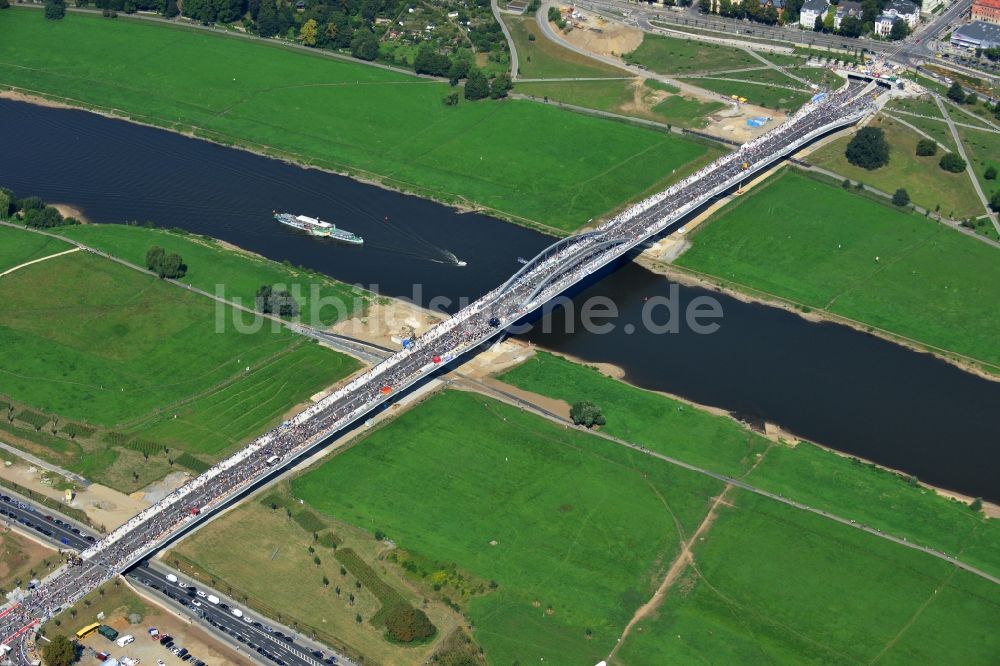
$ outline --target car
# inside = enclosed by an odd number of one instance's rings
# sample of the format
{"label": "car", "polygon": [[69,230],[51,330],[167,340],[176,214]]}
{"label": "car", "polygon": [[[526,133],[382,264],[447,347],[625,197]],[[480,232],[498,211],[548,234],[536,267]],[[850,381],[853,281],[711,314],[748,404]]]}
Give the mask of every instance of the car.
{"label": "car", "polygon": [[174,655],[178,655],[180,653],[181,649],[179,646],[175,646],[170,648],[170,650]]}
{"label": "car", "polygon": [[182,661],[188,661],[192,659],[192,657],[190,654],[186,654],[180,657]]}
{"label": "car", "polygon": [[190,652],[185,648],[181,648],[177,654],[182,657],[188,654]]}
{"label": "car", "polygon": [[168,634],[163,634],[159,639],[160,644],[164,644],[168,641],[172,640],[172,636]]}
{"label": "car", "polygon": [[166,666],[165,662],[161,659],[157,659],[157,666]]}
{"label": "car", "polygon": [[170,649],[172,649],[175,645],[173,640],[168,640],[168,641],[162,644],[165,648]]}
{"label": "car", "polygon": [[244,621],[245,622],[249,624],[253,622],[251,617],[247,615],[244,615],[243,619]]}
{"label": "car", "polygon": [[197,607],[201,607],[201,602],[196,599],[191,602],[191,605]]}
{"label": "car", "polygon": [[207,596],[206,593],[200,590],[196,590],[196,595],[199,597],[204,598]]}

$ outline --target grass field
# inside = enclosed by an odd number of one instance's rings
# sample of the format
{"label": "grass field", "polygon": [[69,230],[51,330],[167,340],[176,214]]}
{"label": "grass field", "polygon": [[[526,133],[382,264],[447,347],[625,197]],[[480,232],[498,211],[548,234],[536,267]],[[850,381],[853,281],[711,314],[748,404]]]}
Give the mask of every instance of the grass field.
{"label": "grass field", "polygon": [[811,97],[811,93],[799,92],[782,88],[778,88],[764,84],[707,78],[695,78],[686,80],[693,85],[716,92],[727,97],[734,95],[746,98],[749,103],[771,109],[780,109],[788,111],[796,110]]}
{"label": "grass field", "polygon": [[36,234],[27,234],[22,231],[8,227],[0,226],[0,273],[24,263],[70,249],[72,246],[56,239]]}
{"label": "grass field", "polygon": [[739,476],[746,472],[767,447],[768,441],[728,419],[717,417],[660,394],[642,390],[608,377],[591,368],[569,362],[547,353],[538,353],[527,361],[501,375],[499,379],[525,390],[562,400],[570,404],[583,400],[593,400],[600,406],[608,421],[603,431],[626,440],[642,444],[653,450],[733,476]]}
{"label": "grass field", "polygon": [[19,586],[24,590],[31,579],[43,577],[59,566],[60,560],[56,552],[5,528],[0,528],[0,597]]}
{"label": "grass field", "polygon": [[707,123],[704,117],[726,106],[721,102],[702,102],[696,99],[675,95],[663,100],[652,109],[654,115],[659,117],[661,121],[689,127],[704,127]]}
{"label": "grass field", "polygon": [[[176,453],[160,455],[164,446],[193,454],[195,467],[280,420],[292,407],[359,367],[357,362],[280,328],[238,331],[232,323],[232,310],[200,296],[83,251],[21,269],[0,280],[5,307],[0,313],[0,344],[6,352],[0,365],[0,393],[12,397],[21,413],[41,412],[48,423],[4,424],[34,452],[85,476],[132,490],[164,475]],[[71,421],[98,426],[98,432],[72,440],[53,431]],[[224,317],[224,327],[217,328],[216,316]]]}
{"label": "grass field", "polygon": [[[348,318],[363,306],[369,295],[323,275],[294,268],[247,253],[237,252],[222,247],[214,240],[142,227],[111,224],[88,224],[57,230],[60,234],[138,265],[145,266],[145,254],[151,246],[158,245],[183,257],[188,267],[187,273],[180,281],[215,295],[218,285],[223,285],[225,298],[237,301],[253,309],[256,291],[263,284],[281,284],[294,293],[300,293],[301,319],[304,323],[320,326],[334,324],[339,316]],[[313,311],[313,306],[332,298],[343,304],[342,309],[332,306]],[[314,284],[320,299],[309,298]]]}
{"label": "grass field", "polygon": [[988,199],[1000,188],[1000,180],[986,180],[984,176],[986,169],[991,166],[1000,172],[1000,133],[985,132],[958,127],[959,135],[981,187]]}
{"label": "grass field", "polygon": [[[807,161],[835,172],[856,181],[870,185],[890,194],[901,187],[907,190],[912,201],[932,211],[939,205],[941,214],[961,218],[982,213],[983,209],[966,173],[949,173],[939,168],[938,163],[943,152],[939,149],[936,156],[920,157],[915,155],[916,144],[923,137],[894,120],[883,117],[873,122],[870,126],[883,128],[890,147],[890,160],[888,165],[874,170],[867,170],[850,164],[845,157],[845,149],[850,137],[842,137],[824,146],[808,156]],[[920,119],[902,116],[908,122]],[[938,124],[947,132],[947,127],[943,122]],[[950,141],[944,145],[953,145]]]}
{"label": "grass field", "polygon": [[[121,18],[115,21],[72,13],[61,21],[45,21],[39,12],[15,9],[4,14],[7,36],[0,45],[0,83],[68,100],[75,105],[115,110],[143,122],[185,130],[226,143],[234,143],[306,163],[379,180],[391,186],[449,202],[473,203],[517,220],[571,230],[670,180],[672,170],[704,154],[703,146],[666,134],[525,101],[485,101],[446,107],[441,101],[452,89],[442,83],[262,43]],[[148,58],[148,54],[166,52],[170,58]]]}
{"label": "grass field", "polygon": [[[519,78],[605,77],[629,77],[627,71],[608,65],[574,52],[555,43],[546,37],[539,28],[535,17],[517,17],[504,15],[503,19],[511,33],[518,54],[519,66]],[[529,39],[529,35],[534,35],[534,40]]]}
{"label": "grass field", "polygon": [[940,349],[952,351],[995,366],[1000,364],[1000,352],[993,334],[1000,326],[1000,310],[990,305],[1000,301],[1000,278],[994,249],[933,222],[812,179],[793,171],[785,171],[766,185],[741,198],[695,234],[692,248],[678,259],[678,265],[866,323]]}
{"label": "grass field", "polygon": [[[893,120],[897,119],[905,122],[920,130],[945,147],[951,152],[956,152],[955,143],[950,131],[943,119],[936,120],[934,119],[901,114]],[[941,148],[939,148],[938,158],[940,158],[940,152]],[[921,136],[918,138],[925,138]]]}
{"label": "grass field", "polygon": [[[803,442],[793,448],[782,445],[766,447],[770,442],[725,417],[711,415],[660,394],[646,391],[605,376],[593,369],[542,352],[501,376],[501,380],[520,388],[571,403],[586,398],[599,404],[608,421],[602,431],[718,473],[744,478],[753,485],[860,522],[950,554],[961,554],[962,559],[1000,576],[1000,520],[985,520],[966,506],[909,483],[897,475]],[[763,460],[748,474],[744,475],[762,452]]]}
{"label": "grass field", "polygon": [[[429,604],[425,611],[438,629],[435,639],[424,645],[412,647],[392,644],[383,638],[383,630],[369,622],[381,606],[369,586],[357,589],[354,575],[340,573],[340,563],[334,556],[338,550],[350,548],[378,572],[380,578],[420,607],[421,600],[395,570],[390,570],[380,559],[388,548],[366,532],[310,513],[308,522],[311,530],[304,529],[296,519],[301,514],[286,512],[293,504],[282,485],[282,490],[272,491],[262,499],[248,502],[186,539],[166,556],[166,560],[192,578],[216,582],[215,586],[241,599],[247,598],[249,606],[271,617],[282,616],[287,624],[297,623],[302,631],[316,631],[325,643],[346,647],[350,654],[366,656],[365,662],[384,664],[423,664],[444,638],[457,626],[459,618],[439,601]],[[339,542],[337,551],[314,540],[312,532],[330,533],[332,527]],[[244,544],[239,558],[231,556],[233,543]],[[357,613],[365,620],[360,624],[356,622]],[[320,557],[320,565],[315,564],[314,557]],[[322,584],[325,576],[330,585]]]}
{"label": "grass field", "polygon": [[595,663],[605,655],[636,608],[648,599],[664,569],[677,551],[679,529],[689,534],[705,515],[707,499],[721,490],[718,483],[577,431],[567,430],[542,419],[478,395],[450,392],[433,398],[366,437],[364,441],[291,482],[293,494],[323,512],[369,530],[382,529],[400,547],[456,566],[472,575],[497,582],[497,589],[463,607],[491,663]]}
{"label": "grass field", "polygon": [[640,624],[625,642],[616,664],[714,663],[937,663],[990,664],[1000,648],[1000,635],[994,630],[1000,619],[1000,587],[917,552],[742,491],[735,491],[715,522],[695,548],[695,562],[672,589],[656,617]]}
{"label": "grass field", "polygon": [[663,74],[678,74],[727,70],[761,65],[760,61],[742,50],[715,44],[650,34],[645,34],[642,42],[637,49],[623,56],[629,62],[643,65],[653,71]]}

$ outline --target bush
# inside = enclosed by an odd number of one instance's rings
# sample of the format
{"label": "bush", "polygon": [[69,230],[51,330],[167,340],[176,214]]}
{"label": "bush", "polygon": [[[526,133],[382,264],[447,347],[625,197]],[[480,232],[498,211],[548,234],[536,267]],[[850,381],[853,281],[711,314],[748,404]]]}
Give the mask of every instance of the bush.
{"label": "bush", "polygon": [[402,643],[410,643],[427,639],[435,634],[436,629],[424,612],[408,605],[397,604],[384,617],[387,635],[390,640]]}
{"label": "bush", "polygon": [[951,173],[959,173],[966,169],[966,162],[958,154],[948,152],[941,156],[939,163],[940,168]]}
{"label": "bush", "polygon": [[155,273],[161,278],[176,279],[182,277],[186,274],[187,266],[184,264],[181,256],[175,253],[167,254],[164,249],[158,246],[153,246],[148,251],[146,257],[146,267],[151,271]]}
{"label": "bush", "polygon": [[287,290],[281,289],[277,290],[269,285],[263,285],[257,290],[255,301],[256,309],[265,314],[276,314],[282,317],[294,317],[298,315],[299,311],[299,304]]}
{"label": "bush", "polygon": [[570,414],[571,418],[575,424],[590,428],[595,425],[602,426],[606,424],[606,420],[601,411],[594,403],[587,401],[581,401],[576,403],[571,407]]}
{"label": "bush", "polygon": [[490,95],[490,84],[485,74],[477,68],[473,68],[469,71],[465,85],[464,94],[465,98],[473,101],[483,99]]}
{"label": "bush", "polygon": [[937,152],[937,143],[931,139],[920,139],[916,146],[916,156],[934,156]]}
{"label": "bush", "polygon": [[45,5],[45,18],[51,20],[59,20],[64,18],[66,10],[65,0],[46,0]]}
{"label": "bush", "polygon": [[996,212],[1000,212],[1000,189],[996,192],[992,194],[990,201],[990,208]]}
{"label": "bush", "polygon": [[909,204],[910,200],[908,193],[905,189],[899,187],[895,192],[892,198],[892,203],[897,206],[903,207]]}
{"label": "bush", "polygon": [[459,98],[457,93],[454,92],[447,95],[442,99],[442,103],[446,106],[450,107],[458,105]]}
{"label": "bush", "polygon": [[884,131],[880,128],[867,127],[860,130],[851,140],[846,148],[845,155],[848,161],[852,164],[868,170],[872,170],[886,165],[889,161],[889,147],[884,135]]}
{"label": "bush", "polygon": [[24,217],[25,225],[36,228],[50,228],[72,224],[72,218],[68,218],[64,219],[57,209],[49,206],[39,208],[33,208],[26,210]]}
{"label": "bush", "polygon": [[78,660],[80,650],[78,645],[63,635],[57,635],[43,645],[42,652],[46,664],[50,666],[68,666]]}
{"label": "bush", "polygon": [[984,173],[984,179],[989,180],[995,180],[997,177],[997,170],[992,166],[988,166]]}
{"label": "bush", "polygon": [[965,101],[965,93],[960,83],[956,81],[952,83],[947,92],[947,97],[953,101],[960,104]]}

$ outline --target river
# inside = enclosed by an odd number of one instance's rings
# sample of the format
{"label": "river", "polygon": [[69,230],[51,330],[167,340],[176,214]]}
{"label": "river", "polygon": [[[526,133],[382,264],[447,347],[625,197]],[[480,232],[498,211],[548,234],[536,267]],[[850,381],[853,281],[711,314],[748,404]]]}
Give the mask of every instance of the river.
{"label": "river", "polygon": [[[0,99],[0,142],[6,157],[0,164],[0,184],[22,195],[73,205],[95,222],[146,221],[209,235],[272,258],[307,266],[344,281],[425,303],[432,297],[444,297],[451,308],[496,286],[519,267],[517,257],[530,257],[552,240],[544,235],[482,215],[468,213],[331,174],[80,111],[41,107]],[[724,312],[718,332],[702,336],[683,325],[677,333],[654,334],[642,326],[642,310],[671,291],[671,282],[629,262],[573,296],[575,305],[595,295],[611,298],[620,313],[610,333],[565,332],[567,317],[556,310],[551,333],[538,326],[524,337],[542,347],[623,368],[628,382],[734,412],[752,420],[773,422],[804,438],[914,474],[929,483],[974,496],[1000,501],[997,477],[1000,436],[1000,383],[987,381],[933,358],[837,324],[807,322],[794,314],[691,287],[674,287],[682,309],[700,295],[715,298]],[[271,221],[272,209],[312,214],[332,220],[367,239],[363,248],[317,242]]]}

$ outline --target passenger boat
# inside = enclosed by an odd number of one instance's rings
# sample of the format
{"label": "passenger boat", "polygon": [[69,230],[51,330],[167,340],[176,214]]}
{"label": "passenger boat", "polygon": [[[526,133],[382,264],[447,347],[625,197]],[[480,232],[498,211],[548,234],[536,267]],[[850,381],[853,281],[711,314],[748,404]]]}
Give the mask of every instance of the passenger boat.
{"label": "passenger boat", "polygon": [[351,232],[337,228],[334,224],[304,215],[294,215],[287,213],[276,213],[274,215],[275,221],[290,227],[304,231],[313,236],[327,238],[354,245],[360,245],[364,243],[363,238]]}

